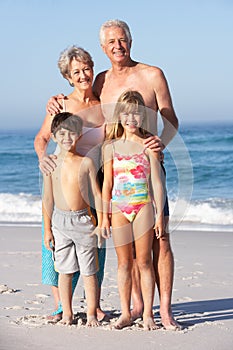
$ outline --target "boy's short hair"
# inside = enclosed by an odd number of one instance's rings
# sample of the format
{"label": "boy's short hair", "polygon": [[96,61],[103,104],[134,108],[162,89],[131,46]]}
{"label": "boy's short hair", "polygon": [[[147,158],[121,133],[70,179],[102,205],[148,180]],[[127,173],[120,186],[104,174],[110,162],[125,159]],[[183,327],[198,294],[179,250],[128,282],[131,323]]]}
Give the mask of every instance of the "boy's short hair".
{"label": "boy's short hair", "polygon": [[67,112],[63,112],[56,114],[55,117],[54,116],[51,126],[51,131],[54,136],[56,136],[57,131],[61,130],[63,128],[70,131],[74,132],[78,134],[78,136],[81,135],[82,131],[83,123],[82,119],[77,115]]}

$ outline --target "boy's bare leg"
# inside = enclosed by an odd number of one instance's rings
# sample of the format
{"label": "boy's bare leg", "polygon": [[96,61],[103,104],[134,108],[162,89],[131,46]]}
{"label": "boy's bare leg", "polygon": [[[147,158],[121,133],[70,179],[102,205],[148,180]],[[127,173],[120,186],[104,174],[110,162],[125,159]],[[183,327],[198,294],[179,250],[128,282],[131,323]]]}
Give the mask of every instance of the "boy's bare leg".
{"label": "boy's bare leg", "polygon": [[86,276],[83,275],[84,286],[86,298],[87,306],[87,324],[85,324],[89,327],[94,327],[99,326],[99,323],[97,319],[96,308],[97,310],[97,291],[98,293],[97,279],[95,273],[94,275]]}
{"label": "boy's bare leg", "polygon": [[67,325],[71,325],[73,321],[72,302],[72,280],[73,274],[63,274],[59,273],[59,290],[63,309],[63,313],[62,320],[58,323],[60,324]]}
{"label": "boy's bare leg", "polygon": [[[181,329],[180,325],[176,322],[172,315],[171,304],[174,270],[174,261],[173,254],[171,249],[169,237],[169,233],[167,233],[165,237],[161,238],[158,241],[155,237],[153,245],[153,261],[155,272],[155,276],[160,298],[160,311],[161,321],[165,329],[174,330]],[[168,225],[168,217],[165,217],[166,225]]]}

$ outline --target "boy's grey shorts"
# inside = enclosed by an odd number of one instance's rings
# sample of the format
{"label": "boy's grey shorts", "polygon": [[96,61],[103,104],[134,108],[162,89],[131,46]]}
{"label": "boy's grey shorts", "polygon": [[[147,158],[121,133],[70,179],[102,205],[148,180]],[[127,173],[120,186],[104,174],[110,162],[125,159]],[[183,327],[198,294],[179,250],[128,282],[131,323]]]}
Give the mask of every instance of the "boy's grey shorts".
{"label": "boy's grey shorts", "polygon": [[89,215],[87,209],[85,209],[78,211],[63,211],[54,207],[52,219],[52,230],[55,241],[55,253],[54,251],[55,268],[59,273],[66,274],[73,273],[79,270],[82,275],[90,276],[94,274],[98,271],[97,248],[97,239],[96,235],[89,237],[95,228]]}

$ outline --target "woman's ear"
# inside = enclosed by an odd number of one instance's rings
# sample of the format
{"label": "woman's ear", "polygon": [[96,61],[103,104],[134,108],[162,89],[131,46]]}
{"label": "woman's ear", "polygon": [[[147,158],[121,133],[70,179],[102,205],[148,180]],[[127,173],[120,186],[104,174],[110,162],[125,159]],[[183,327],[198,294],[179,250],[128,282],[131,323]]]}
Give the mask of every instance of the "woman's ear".
{"label": "woman's ear", "polygon": [[51,138],[56,144],[57,142],[57,141],[55,136],[52,132],[51,134]]}

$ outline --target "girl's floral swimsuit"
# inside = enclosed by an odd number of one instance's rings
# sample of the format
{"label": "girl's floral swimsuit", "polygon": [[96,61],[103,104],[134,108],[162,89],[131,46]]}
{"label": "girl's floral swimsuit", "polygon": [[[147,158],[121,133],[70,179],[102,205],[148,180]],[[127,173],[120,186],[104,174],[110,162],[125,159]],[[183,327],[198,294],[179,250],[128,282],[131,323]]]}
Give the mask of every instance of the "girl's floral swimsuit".
{"label": "girl's floral swimsuit", "polygon": [[149,159],[146,155],[145,150],[139,154],[127,155],[123,155],[118,153],[114,151],[113,158],[113,173],[114,183],[112,193],[112,202],[123,214],[131,223],[134,220],[137,214],[143,206],[151,201],[149,193],[149,187],[150,165]]}

